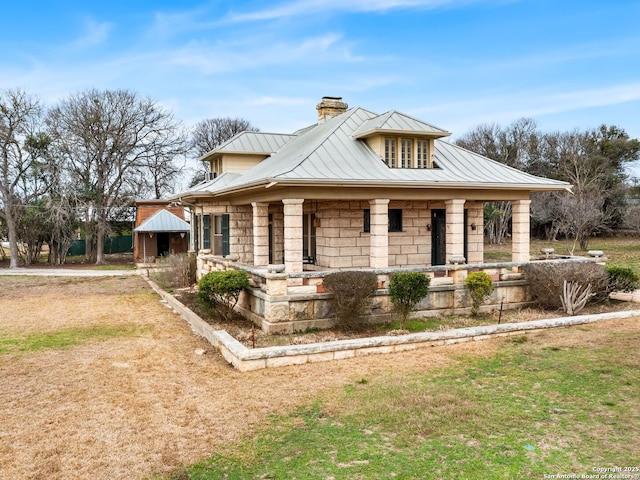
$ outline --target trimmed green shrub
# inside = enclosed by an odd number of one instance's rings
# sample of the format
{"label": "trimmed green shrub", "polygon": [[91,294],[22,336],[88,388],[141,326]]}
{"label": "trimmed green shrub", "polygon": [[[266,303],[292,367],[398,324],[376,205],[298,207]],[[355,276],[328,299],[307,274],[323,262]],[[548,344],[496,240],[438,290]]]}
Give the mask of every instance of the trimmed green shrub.
{"label": "trimmed green shrub", "polygon": [[235,314],[234,309],[239,299],[240,294],[242,290],[249,287],[249,280],[246,272],[239,270],[228,270],[224,271],[213,271],[208,273],[201,278],[198,284],[198,296],[202,301],[213,309],[218,313],[226,320],[231,320]]}
{"label": "trimmed green shrub", "polygon": [[428,293],[430,285],[430,278],[422,273],[418,272],[397,272],[391,276],[389,284],[389,292],[391,300],[395,310],[401,317],[401,328],[405,330],[408,316],[415,307]]}
{"label": "trimmed green shrub", "polygon": [[616,291],[631,292],[639,288],[640,286],[640,277],[631,268],[611,265],[606,265],[606,271],[609,277],[609,290],[612,292]]}
{"label": "trimmed green shrub", "polygon": [[471,310],[471,316],[478,316],[480,306],[491,294],[494,290],[493,282],[490,275],[485,272],[471,272],[465,280],[465,284],[471,296],[472,301]]}
{"label": "trimmed green shrub", "polygon": [[324,277],[323,285],[327,291],[333,294],[331,301],[337,321],[338,325],[344,327],[348,327],[359,320],[363,316],[365,311],[369,304],[370,297],[374,294],[377,289],[377,275],[372,272],[350,271],[342,271],[329,274]]}
{"label": "trimmed green shrub", "polygon": [[609,288],[609,277],[604,266],[590,262],[543,262],[530,263],[523,266],[523,272],[528,282],[528,288],[532,299],[539,307],[550,309],[563,309],[562,302],[564,281],[576,283],[584,287],[591,284],[591,292],[596,295],[590,298],[590,302],[604,301],[608,298]]}

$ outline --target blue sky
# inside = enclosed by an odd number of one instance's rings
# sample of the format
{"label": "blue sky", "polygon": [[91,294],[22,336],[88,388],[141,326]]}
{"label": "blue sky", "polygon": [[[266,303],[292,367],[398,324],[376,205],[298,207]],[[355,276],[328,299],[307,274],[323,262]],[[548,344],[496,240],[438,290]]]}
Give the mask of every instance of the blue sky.
{"label": "blue sky", "polygon": [[584,129],[604,123],[623,127],[631,137],[640,138],[640,2],[634,0],[593,1],[589,0],[288,0],[236,2],[228,1],[86,1],[41,0],[3,4],[3,26],[0,30],[0,88],[22,87],[50,105],[72,93],[91,88],[105,89],[126,88],[150,97],[169,108],[187,126],[208,117],[243,117],[265,132],[290,132],[316,122],[315,106],[323,96],[341,96],[351,106],[360,106],[378,113],[396,109],[460,135],[483,123],[508,124],[521,117],[533,117],[542,131]]}

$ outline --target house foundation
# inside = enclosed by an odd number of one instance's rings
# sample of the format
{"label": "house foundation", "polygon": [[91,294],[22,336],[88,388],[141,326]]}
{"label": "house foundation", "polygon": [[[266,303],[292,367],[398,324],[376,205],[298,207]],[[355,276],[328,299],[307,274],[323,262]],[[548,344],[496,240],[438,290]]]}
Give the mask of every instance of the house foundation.
{"label": "house foundation", "polygon": [[[323,279],[330,271],[313,271],[289,273],[283,272],[279,273],[235,263],[223,258],[212,256],[201,256],[199,260],[199,275],[218,270],[238,269],[247,272],[252,286],[242,293],[236,309],[246,318],[252,321],[266,333],[290,333],[315,328],[329,328],[336,322],[331,306],[331,295],[323,290]],[[419,271],[430,277],[431,283],[428,295],[415,307],[412,317],[432,317],[442,315],[469,314],[471,305],[471,299],[464,280],[470,271],[484,271],[493,278],[495,290],[480,308],[484,312],[518,308],[528,305],[531,301],[527,288],[528,282],[520,271],[524,262],[509,262],[503,263],[466,265],[456,264],[430,267],[367,269],[377,274],[379,287],[372,297],[363,321],[371,323],[383,323],[391,321],[394,315],[387,286],[390,276],[397,271]],[[603,261],[599,259],[576,257],[574,259],[544,260],[565,262],[572,261],[584,262]]]}

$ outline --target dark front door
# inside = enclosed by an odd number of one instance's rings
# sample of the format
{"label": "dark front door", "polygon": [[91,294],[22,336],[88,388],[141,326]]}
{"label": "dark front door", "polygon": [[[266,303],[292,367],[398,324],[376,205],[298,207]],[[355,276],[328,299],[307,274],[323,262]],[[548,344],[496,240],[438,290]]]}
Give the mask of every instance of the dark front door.
{"label": "dark front door", "polygon": [[432,257],[431,262],[432,265],[444,265],[446,262],[446,209],[432,209],[431,214]]}
{"label": "dark front door", "polygon": [[464,209],[464,223],[463,238],[464,246],[463,244],[464,252],[465,262],[468,263],[469,256],[468,255],[468,209]]}
{"label": "dark front door", "polygon": [[157,232],[157,248],[158,256],[165,256],[169,254],[170,250],[170,246],[169,233],[167,232]]}

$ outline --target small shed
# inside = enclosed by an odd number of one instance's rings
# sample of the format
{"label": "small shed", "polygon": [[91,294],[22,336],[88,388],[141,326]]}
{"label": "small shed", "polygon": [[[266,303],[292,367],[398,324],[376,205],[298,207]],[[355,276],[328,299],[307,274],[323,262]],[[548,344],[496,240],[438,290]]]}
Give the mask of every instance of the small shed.
{"label": "small shed", "polygon": [[136,263],[153,263],[157,257],[167,255],[171,253],[184,253],[188,252],[190,225],[184,219],[184,210],[180,207],[170,206],[169,202],[158,200],[153,202],[145,201],[137,203],[136,226],[134,230],[134,258]]}

